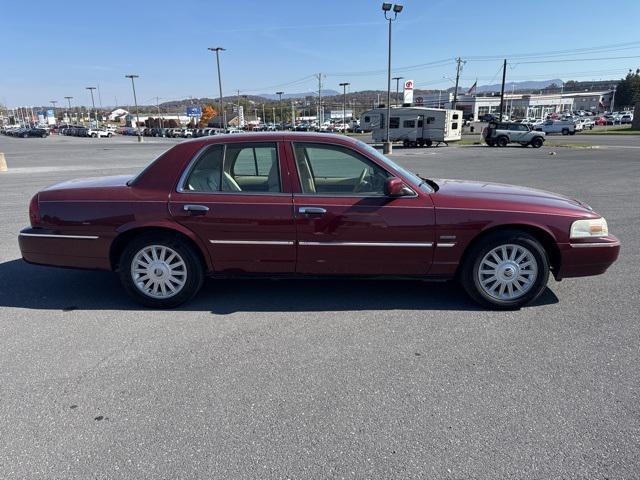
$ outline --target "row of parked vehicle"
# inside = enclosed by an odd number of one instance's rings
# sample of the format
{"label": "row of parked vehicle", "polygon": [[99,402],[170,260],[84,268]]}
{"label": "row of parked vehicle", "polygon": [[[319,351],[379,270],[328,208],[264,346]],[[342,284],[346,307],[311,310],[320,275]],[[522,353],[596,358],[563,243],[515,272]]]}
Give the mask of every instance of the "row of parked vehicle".
{"label": "row of parked vehicle", "polygon": [[34,137],[41,138],[45,138],[49,136],[49,130],[45,128],[35,127],[8,127],[0,130],[0,133],[4,135],[22,138]]}
{"label": "row of parked vehicle", "polygon": [[83,137],[102,138],[111,138],[115,133],[111,130],[106,128],[98,129],[90,128],[82,126],[65,126],[58,128],[58,133],[62,135],[71,136]]}

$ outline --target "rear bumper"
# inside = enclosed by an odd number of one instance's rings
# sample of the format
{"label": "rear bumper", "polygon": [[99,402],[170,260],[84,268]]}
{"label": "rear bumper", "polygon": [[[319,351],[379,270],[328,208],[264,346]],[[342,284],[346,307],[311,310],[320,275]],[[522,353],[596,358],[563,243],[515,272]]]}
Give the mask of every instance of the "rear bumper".
{"label": "rear bumper", "polygon": [[598,242],[588,242],[560,244],[560,266],[554,277],[559,280],[565,278],[598,275],[604,273],[618,258],[621,246],[619,240],[613,236],[610,236],[596,240]]}
{"label": "rear bumper", "polygon": [[109,256],[104,254],[104,240],[98,236],[90,235],[61,234],[52,230],[43,229],[25,228],[19,233],[18,242],[23,259],[29,263],[35,264],[70,268],[111,270]]}

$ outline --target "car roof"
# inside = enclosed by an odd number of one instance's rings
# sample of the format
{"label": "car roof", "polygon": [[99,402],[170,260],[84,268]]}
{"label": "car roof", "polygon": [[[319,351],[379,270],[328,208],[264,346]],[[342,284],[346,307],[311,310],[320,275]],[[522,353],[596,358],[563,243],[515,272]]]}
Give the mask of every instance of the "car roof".
{"label": "car roof", "polygon": [[222,143],[227,141],[240,142],[245,141],[249,142],[272,141],[306,141],[311,142],[315,141],[337,143],[345,145],[356,145],[359,141],[343,135],[330,133],[302,132],[277,131],[275,132],[249,132],[234,134],[222,134],[209,137],[199,138],[188,140],[188,142],[207,144]]}

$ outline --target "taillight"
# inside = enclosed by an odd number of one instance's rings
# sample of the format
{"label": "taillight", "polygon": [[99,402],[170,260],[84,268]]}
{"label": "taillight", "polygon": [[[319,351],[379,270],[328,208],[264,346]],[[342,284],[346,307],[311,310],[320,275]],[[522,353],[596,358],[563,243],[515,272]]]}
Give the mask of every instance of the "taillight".
{"label": "taillight", "polygon": [[29,213],[30,223],[32,227],[36,227],[41,221],[39,207],[38,194],[33,196],[30,202],[29,209]]}

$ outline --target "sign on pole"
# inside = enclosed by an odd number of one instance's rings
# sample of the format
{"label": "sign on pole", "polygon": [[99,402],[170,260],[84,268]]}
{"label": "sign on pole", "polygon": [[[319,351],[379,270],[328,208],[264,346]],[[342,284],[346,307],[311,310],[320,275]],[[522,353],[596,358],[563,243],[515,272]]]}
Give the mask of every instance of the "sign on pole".
{"label": "sign on pole", "polygon": [[406,80],[404,83],[404,102],[402,103],[409,104],[413,103],[413,97],[414,81],[412,80]]}
{"label": "sign on pole", "polygon": [[191,107],[187,107],[187,111],[186,112],[187,116],[192,117],[201,117],[202,115],[202,111],[201,107],[193,106]]}

